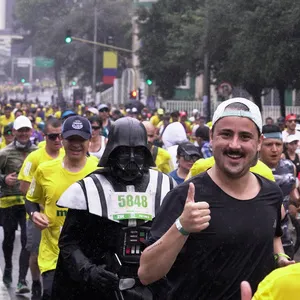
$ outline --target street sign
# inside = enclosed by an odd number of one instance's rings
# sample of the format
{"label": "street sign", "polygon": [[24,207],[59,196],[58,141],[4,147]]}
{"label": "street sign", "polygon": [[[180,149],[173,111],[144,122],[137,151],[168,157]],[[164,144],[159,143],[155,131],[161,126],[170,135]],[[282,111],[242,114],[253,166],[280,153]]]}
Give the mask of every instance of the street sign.
{"label": "street sign", "polygon": [[218,95],[225,98],[226,100],[231,95],[232,91],[232,85],[230,83],[226,82],[222,82],[218,87],[217,89]]}
{"label": "street sign", "polygon": [[19,58],[17,58],[17,66],[20,67],[28,67],[31,63],[31,58],[21,57]]}
{"label": "street sign", "polygon": [[45,57],[35,57],[35,66],[41,68],[50,68],[54,66],[54,59],[50,59]]}

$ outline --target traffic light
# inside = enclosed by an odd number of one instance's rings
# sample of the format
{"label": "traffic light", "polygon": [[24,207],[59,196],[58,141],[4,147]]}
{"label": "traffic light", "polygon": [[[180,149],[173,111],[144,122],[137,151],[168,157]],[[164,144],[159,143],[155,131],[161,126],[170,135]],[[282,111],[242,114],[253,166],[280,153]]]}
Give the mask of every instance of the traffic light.
{"label": "traffic light", "polygon": [[130,97],[130,99],[136,99],[137,97],[137,92],[138,91],[134,90],[132,91],[131,91],[129,95]]}
{"label": "traffic light", "polygon": [[138,91],[138,100],[142,100],[143,96],[143,89],[139,88]]}
{"label": "traffic light", "polygon": [[76,84],[77,84],[75,80],[74,80],[71,82],[72,86],[76,86]]}
{"label": "traffic light", "polygon": [[114,45],[114,37],[112,36],[108,36],[106,39],[106,44],[109,45]]}
{"label": "traffic light", "polygon": [[22,78],[21,80],[21,84],[22,82],[23,84],[26,82],[25,78]]}
{"label": "traffic light", "polygon": [[152,80],[148,78],[146,81],[147,85],[151,86],[153,84],[153,80]]}
{"label": "traffic light", "polygon": [[70,44],[72,41],[72,36],[71,31],[69,28],[67,31],[66,29],[65,42],[65,43]]}

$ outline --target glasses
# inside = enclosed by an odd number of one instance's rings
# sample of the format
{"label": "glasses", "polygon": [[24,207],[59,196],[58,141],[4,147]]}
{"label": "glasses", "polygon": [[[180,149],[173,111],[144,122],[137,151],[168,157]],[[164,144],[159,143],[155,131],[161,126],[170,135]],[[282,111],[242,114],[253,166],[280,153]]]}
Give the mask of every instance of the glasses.
{"label": "glasses", "polygon": [[58,138],[61,139],[61,134],[57,134],[51,133],[53,134],[46,134],[46,135],[49,139],[50,140],[54,141]]}
{"label": "glasses", "polygon": [[296,120],[289,120],[286,122],[291,123],[293,122],[296,123]]}
{"label": "glasses", "polygon": [[99,112],[106,112],[110,111],[106,108],[102,108],[104,109],[99,110]]}
{"label": "glasses", "polygon": [[4,135],[12,135],[12,131],[6,131],[8,132],[4,132]]}
{"label": "glasses", "polygon": [[94,130],[98,130],[102,127],[98,126],[92,126],[92,129]]}
{"label": "glasses", "polygon": [[196,162],[200,157],[197,155],[182,155],[181,157],[185,158],[184,159],[184,160],[189,161],[191,161]]}

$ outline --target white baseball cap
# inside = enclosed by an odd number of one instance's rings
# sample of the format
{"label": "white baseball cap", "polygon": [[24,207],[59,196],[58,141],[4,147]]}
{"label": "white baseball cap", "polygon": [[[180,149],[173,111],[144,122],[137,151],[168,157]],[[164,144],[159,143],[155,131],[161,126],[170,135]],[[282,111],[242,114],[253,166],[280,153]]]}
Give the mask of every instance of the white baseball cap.
{"label": "white baseball cap", "polygon": [[25,116],[20,116],[16,118],[13,125],[13,129],[18,130],[22,128],[28,128],[32,129],[32,124],[30,120]]}
{"label": "white baseball cap", "polygon": [[89,107],[88,110],[90,112],[95,115],[99,115],[97,114],[99,113],[97,109],[93,107]]}
{"label": "white baseball cap", "polygon": [[294,135],[289,135],[286,139],[286,143],[290,143],[294,141],[299,141],[299,137],[297,135],[293,134]]}
{"label": "white baseball cap", "polygon": [[[212,127],[219,120],[224,117],[233,116],[249,118],[251,120],[255,123],[261,134],[262,130],[262,119],[260,111],[257,105],[251,101],[247,99],[243,98],[233,98],[223,102],[219,105],[214,113],[212,121]],[[248,107],[249,111],[230,109],[226,110],[227,106],[234,103],[239,103],[243,104]]]}

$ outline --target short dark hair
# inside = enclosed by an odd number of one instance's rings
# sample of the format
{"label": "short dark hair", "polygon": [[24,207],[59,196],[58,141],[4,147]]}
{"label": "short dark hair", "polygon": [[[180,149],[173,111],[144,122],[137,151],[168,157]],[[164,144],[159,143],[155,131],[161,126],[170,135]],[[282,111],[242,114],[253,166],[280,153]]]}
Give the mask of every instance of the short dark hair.
{"label": "short dark hair", "polygon": [[48,127],[51,126],[54,128],[57,128],[62,126],[62,121],[59,119],[52,117],[53,118],[48,118],[48,120],[46,122],[44,130],[44,134],[47,134],[48,130]]}
{"label": "short dark hair", "polygon": [[274,133],[281,132],[280,128],[278,128],[280,127],[274,124],[271,125],[264,125],[262,128],[262,132],[263,134],[268,133]]}
{"label": "short dark hair", "polygon": [[206,125],[205,127],[198,127],[195,133],[195,136],[201,138],[205,141],[209,141],[209,129]]}
{"label": "short dark hair", "polygon": [[91,124],[95,122],[97,122],[102,129],[102,120],[97,116],[93,116],[89,118],[88,119]]}

